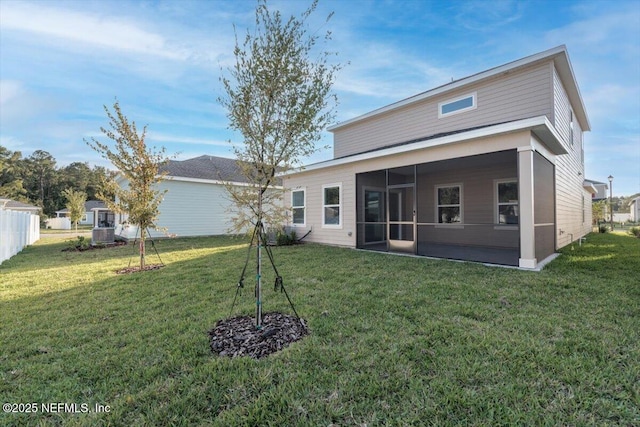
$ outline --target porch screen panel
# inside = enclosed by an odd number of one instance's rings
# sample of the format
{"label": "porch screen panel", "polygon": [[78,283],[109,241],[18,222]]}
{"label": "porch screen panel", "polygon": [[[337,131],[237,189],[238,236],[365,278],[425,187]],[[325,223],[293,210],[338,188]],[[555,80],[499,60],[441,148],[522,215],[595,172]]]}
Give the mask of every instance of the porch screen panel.
{"label": "porch screen panel", "polygon": [[[416,166],[417,246],[418,255],[509,265],[518,265],[519,251],[519,224],[499,224],[497,218],[498,202],[495,195],[496,181],[517,177],[517,154],[515,150],[499,152],[422,164]],[[438,190],[441,186],[461,185],[460,207],[463,220],[459,223],[441,223],[438,219]]]}
{"label": "porch screen panel", "polygon": [[386,223],[387,218],[386,211],[386,170],[379,170],[370,172],[362,173],[356,175],[356,207],[357,229],[357,247],[378,250],[387,250]]}
{"label": "porch screen panel", "polygon": [[538,153],[534,153],[534,214],[535,236],[535,253],[537,261],[541,261],[555,252],[555,189],[555,174],[554,165]]}

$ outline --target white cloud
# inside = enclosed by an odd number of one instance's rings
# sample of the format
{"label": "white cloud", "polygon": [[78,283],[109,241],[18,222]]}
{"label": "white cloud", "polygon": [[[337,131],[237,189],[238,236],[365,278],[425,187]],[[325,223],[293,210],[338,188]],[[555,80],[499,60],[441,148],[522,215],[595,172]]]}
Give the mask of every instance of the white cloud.
{"label": "white cloud", "polygon": [[414,95],[446,82],[452,75],[449,69],[442,67],[438,67],[424,60],[414,53],[407,53],[403,50],[395,46],[376,43],[364,43],[360,42],[357,51],[348,52],[345,56],[350,57],[350,62],[338,75],[334,86],[335,90],[366,96],[395,100]]}
{"label": "white cloud", "polygon": [[571,49],[587,49],[592,53],[598,56],[615,52],[627,55],[638,55],[640,51],[640,43],[638,43],[640,35],[640,9],[636,4],[624,11],[619,9],[613,12],[605,11],[581,20],[577,20],[563,27],[549,31],[545,38],[554,44],[566,44]]}
{"label": "white cloud", "polygon": [[[640,130],[640,86],[635,86],[623,85],[609,82],[596,87],[584,94],[585,103],[587,106],[589,115],[592,121],[616,123],[616,129],[621,124],[627,122],[624,127],[631,129]],[[635,120],[628,120],[635,116]]]}
{"label": "white cloud", "polygon": [[111,17],[88,13],[49,7],[44,3],[32,4],[20,2],[3,2],[0,18],[0,25],[4,31],[20,31],[38,35],[41,39],[46,40],[52,37],[58,39],[66,44],[74,42],[91,48],[100,47],[114,50],[181,60],[186,58],[187,54],[184,50],[169,44],[164,36],[140,28],[138,24],[129,19]]}
{"label": "white cloud", "polygon": [[10,101],[18,97],[22,91],[22,85],[20,82],[13,80],[0,80],[0,107],[5,108]]}
{"label": "white cloud", "polygon": [[456,17],[456,22],[466,29],[478,32],[492,32],[501,27],[505,27],[520,19],[523,15],[524,4],[520,2],[512,0],[497,0],[491,1],[477,0],[473,1],[455,3],[459,11]]}
{"label": "white cloud", "polygon": [[46,92],[36,93],[28,89],[22,82],[14,80],[0,80],[0,121],[3,134],[4,133],[18,127],[29,123],[44,113],[54,110],[60,106],[60,102]]}

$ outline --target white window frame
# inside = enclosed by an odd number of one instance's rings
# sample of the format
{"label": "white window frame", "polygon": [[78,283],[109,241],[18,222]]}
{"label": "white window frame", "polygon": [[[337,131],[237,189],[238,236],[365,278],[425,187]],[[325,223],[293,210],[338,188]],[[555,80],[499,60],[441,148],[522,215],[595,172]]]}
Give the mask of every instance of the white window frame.
{"label": "white window frame", "polygon": [[[436,220],[436,227],[460,227],[464,225],[463,192],[463,183],[451,183],[449,184],[439,184],[434,186],[435,209],[435,213],[434,217]],[[439,189],[444,188],[449,188],[452,187],[459,187],[459,204],[453,204],[441,205],[439,202]],[[441,219],[439,213],[439,207],[459,207],[460,211],[460,222],[448,223],[439,222]]]}
{"label": "white window frame", "polygon": [[[292,226],[297,227],[306,227],[306,187],[291,189],[291,216],[292,214],[291,220]],[[294,223],[294,217],[293,213],[294,209],[299,209],[303,209],[303,223]],[[303,206],[294,206],[294,193],[301,192],[303,193]]]}
{"label": "white window frame", "polygon": [[[336,183],[326,184],[322,186],[322,191],[321,195],[322,203],[322,228],[342,229],[343,225],[343,212],[342,203],[343,199],[342,192],[342,182]],[[339,204],[325,204],[325,189],[337,187],[339,190]],[[325,208],[329,207],[338,207],[339,211],[338,220],[338,224],[326,224],[325,212]]]}
{"label": "white window frame", "polygon": [[[472,93],[466,94],[458,97],[449,99],[438,103],[438,118],[443,118],[473,110],[477,108],[477,91]],[[442,112],[443,106],[462,100],[468,98],[472,98],[472,106],[466,107],[453,111],[445,113]]]}
{"label": "white window frame", "polygon": [[501,224],[499,216],[500,214],[500,205],[514,205],[519,206],[519,186],[518,189],[518,201],[515,203],[501,203],[499,197],[499,184],[508,183],[514,183],[518,184],[518,179],[514,177],[515,178],[510,178],[494,180],[494,220],[496,225],[495,229],[502,229],[506,230],[511,229],[518,229],[519,226],[520,212],[518,212],[518,224]]}

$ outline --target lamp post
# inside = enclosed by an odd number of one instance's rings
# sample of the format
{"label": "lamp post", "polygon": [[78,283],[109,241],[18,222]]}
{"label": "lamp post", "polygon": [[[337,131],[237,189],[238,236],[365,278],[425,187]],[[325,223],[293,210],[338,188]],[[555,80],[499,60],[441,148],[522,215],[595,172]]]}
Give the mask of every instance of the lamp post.
{"label": "lamp post", "polygon": [[610,194],[610,198],[609,196],[610,202],[609,206],[610,210],[610,227],[612,232],[613,230],[613,214],[612,195],[612,182],[614,177],[610,175],[609,174],[608,178],[610,185],[609,184]]}

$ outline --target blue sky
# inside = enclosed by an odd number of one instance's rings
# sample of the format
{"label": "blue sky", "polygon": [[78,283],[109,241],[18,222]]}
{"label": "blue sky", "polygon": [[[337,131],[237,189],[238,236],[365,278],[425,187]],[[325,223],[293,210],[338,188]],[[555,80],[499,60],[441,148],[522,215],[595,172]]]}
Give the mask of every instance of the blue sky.
{"label": "blue sky", "polygon": [[[234,23],[242,35],[254,22],[255,1],[186,0],[182,1],[29,1],[1,0],[0,5],[0,144],[28,156],[36,149],[48,150],[61,166],[76,161],[109,166],[83,142],[83,138],[100,135],[99,127],[108,124],[102,105],[112,105],[116,96],[127,117],[149,127],[148,142],[186,159],[204,154],[232,157],[229,141],[241,141],[227,129],[227,118],[217,99],[222,93],[219,79],[223,69],[233,64]],[[332,31],[333,39],[327,47],[338,53],[338,61],[349,64],[338,74],[334,87],[339,99],[336,121],[342,121],[459,78],[563,44],[567,47],[593,129],[585,135],[586,177],[603,182],[613,174],[615,195],[630,195],[640,191],[640,1],[404,1],[322,0],[309,25],[313,31]],[[286,16],[304,11],[310,1],[268,1],[271,9],[280,9]],[[332,148],[321,151],[304,162],[309,163],[331,158]],[[331,134],[326,132],[319,146],[332,145]],[[334,10],[334,17],[326,24],[325,17]]]}

